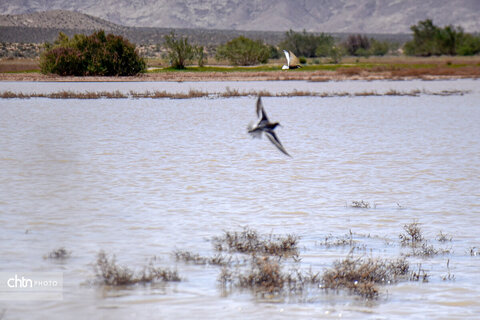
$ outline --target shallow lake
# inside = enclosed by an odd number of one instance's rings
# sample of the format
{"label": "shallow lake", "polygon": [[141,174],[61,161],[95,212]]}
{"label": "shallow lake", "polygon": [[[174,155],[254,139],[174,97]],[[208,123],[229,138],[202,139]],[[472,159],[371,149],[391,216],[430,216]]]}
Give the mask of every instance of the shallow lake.
{"label": "shallow lake", "polygon": [[[30,319],[233,318],[237,319],[292,318],[402,319],[416,317],[433,319],[476,318],[480,312],[480,232],[480,86],[477,80],[447,81],[357,81],[316,83],[300,82],[108,83],[0,83],[0,91],[34,92],[75,91],[127,91],[163,90],[174,92],[195,89],[221,93],[225,88],[282,92],[295,89],[328,92],[349,92],[401,90],[467,90],[463,95],[442,96],[423,94],[417,97],[399,96],[263,98],[268,117],[283,124],[275,131],[292,158],[283,155],[266,139],[251,139],[246,132],[247,124],[255,120],[255,97],[228,98],[170,99],[0,99],[0,272],[54,271],[63,273],[63,299],[59,301],[0,301],[0,312],[4,319]],[[341,237],[350,233],[364,249],[354,251],[355,257],[399,257],[409,251],[398,241],[404,225],[417,221],[430,245],[449,253],[408,257],[411,269],[422,269],[429,274],[428,282],[406,281],[380,287],[380,296],[372,301],[343,292],[314,291],[303,299],[260,298],[247,291],[222,292],[218,283],[219,267],[194,265],[175,260],[171,252],[184,249],[206,256],[215,255],[211,239],[228,231],[241,231],[245,225],[263,234],[298,234],[302,268],[322,272],[350,253],[350,246],[323,246],[326,236]],[[114,288],[96,285],[94,264],[101,249],[117,258],[118,263],[139,270],[154,256],[158,265],[178,269],[182,282]],[[66,260],[44,259],[45,255],[61,246],[72,252]],[[367,209],[352,208],[352,201],[363,201],[371,204]],[[453,239],[444,243],[435,240],[440,231]],[[455,279],[443,279],[450,273]]]}

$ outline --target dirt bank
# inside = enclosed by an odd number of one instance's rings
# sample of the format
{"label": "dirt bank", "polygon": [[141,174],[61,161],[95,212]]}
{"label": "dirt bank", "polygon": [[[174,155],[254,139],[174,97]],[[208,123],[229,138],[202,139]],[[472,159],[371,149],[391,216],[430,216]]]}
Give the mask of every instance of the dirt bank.
{"label": "dirt bank", "polygon": [[453,73],[451,68],[441,68],[422,70],[389,70],[385,71],[367,70],[352,68],[334,71],[266,71],[260,72],[252,71],[247,72],[243,71],[237,72],[171,72],[149,73],[131,77],[65,77],[54,75],[45,75],[38,73],[0,73],[0,81],[43,81],[76,82],[119,81],[123,82],[128,81],[172,81],[176,82],[189,81],[255,81],[288,80],[323,81],[364,80],[385,80],[389,79],[398,80],[421,79],[427,80],[438,79],[480,78],[480,67],[464,68]]}

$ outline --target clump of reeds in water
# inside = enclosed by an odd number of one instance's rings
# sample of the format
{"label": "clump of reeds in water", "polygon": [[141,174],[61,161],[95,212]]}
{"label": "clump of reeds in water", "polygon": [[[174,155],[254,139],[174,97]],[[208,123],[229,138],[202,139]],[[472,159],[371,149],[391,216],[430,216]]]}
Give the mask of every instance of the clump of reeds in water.
{"label": "clump of reeds in water", "polygon": [[[451,250],[447,248],[438,249],[428,243],[428,241],[423,237],[422,231],[418,222],[416,221],[404,225],[403,228],[405,232],[400,234],[399,237],[402,245],[412,247],[412,252],[407,256],[422,256],[427,257],[436,255],[441,254],[447,254],[451,253]],[[446,235],[440,232],[439,238],[438,238],[440,242],[444,242],[448,239]],[[452,240],[450,237],[450,241]]]}
{"label": "clump of reeds in water", "polygon": [[225,232],[222,237],[214,237],[213,242],[214,248],[218,251],[236,252],[241,253],[256,254],[265,254],[279,256],[291,256],[298,255],[298,243],[299,237],[295,235],[291,234],[284,236],[273,235],[271,234],[267,236],[261,235],[255,230],[249,228],[245,228],[240,232]]}
{"label": "clump of reeds in water", "polygon": [[280,295],[301,292],[308,286],[320,283],[321,279],[319,272],[315,273],[310,270],[308,272],[304,272],[297,267],[285,272],[286,266],[284,258],[271,256],[258,256],[252,255],[249,260],[248,264],[241,269],[238,265],[236,269],[225,267],[223,268],[218,278],[220,283],[223,288],[238,288],[250,290],[256,294]]}
{"label": "clump of reeds in water", "polygon": [[441,231],[437,234],[436,240],[440,242],[447,242],[452,241],[453,238],[449,235],[444,233]]}
{"label": "clump of reeds in water", "polygon": [[402,245],[416,246],[424,240],[421,229],[417,221],[415,221],[409,224],[405,224],[403,227],[405,233],[401,233],[399,236]]}
{"label": "clump of reeds in water", "polygon": [[362,200],[360,201],[352,201],[351,206],[353,208],[363,208],[365,209],[370,208],[370,203]]}
{"label": "clump of reeds in water", "polygon": [[123,93],[117,90],[112,92],[107,91],[89,92],[62,91],[47,93],[18,93],[10,91],[0,92],[0,98],[9,99],[18,98],[22,99],[35,98],[66,99],[109,99],[148,98],[157,99],[161,98],[178,99],[186,99],[207,97],[210,98],[219,97],[224,98],[253,96],[276,97],[300,97],[304,96],[313,97],[320,97],[324,98],[329,97],[379,96],[419,96],[421,93],[427,95],[440,95],[444,96],[455,95],[462,95],[470,91],[460,90],[444,90],[440,92],[434,92],[415,90],[404,92],[392,89],[384,93],[378,93],[374,91],[367,91],[354,93],[342,92],[323,92],[296,90],[285,92],[281,92],[273,93],[266,90],[260,90],[240,91],[237,89],[231,89],[227,87],[226,91],[218,93],[210,93],[206,91],[191,89],[187,92],[183,92],[151,91],[139,92],[131,91],[128,93]]}
{"label": "clump of reeds in water", "polygon": [[323,246],[327,248],[334,247],[340,247],[349,246],[356,249],[360,249],[365,248],[358,244],[358,241],[354,240],[352,231],[350,230],[349,229],[349,233],[339,237],[334,237],[332,234],[325,236],[324,241],[318,243],[318,245]]}
{"label": "clump of reeds in water", "polygon": [[44,256],[45,259],[50,259],[61,260],[69,258],[71,256],[71,252],[64,248],[65,247],[61,247],[56,249],[51,251],[51,252]]}
{"label": "clump of reeds in water", "polygon": [[284,287],[287,277],[282,270],[282,266],[280,261],[267,256],[260,257],[253,257],[251,260],[251,267],[246,273],[240,273],[236,275],[236,280],[232,279],[239,287],[252,289],[255,291],[265,293],[279,293]]}
{"label": "clump of reeds in water", "polygon": [[379,295],[378,284],[387,284],[395,282],[406,277],[409,270],[409,263],[404,259],[388,260],[369,258],[368,259],[347,257],[346,259],[335,262],[333,268],[329,269],[323,274],[322,283],[325,289],[346,289],[354,293],[367,298],[373,298]]}
{"label": "clump of reeds in water", "polygon": [[159,268],[154,266],[152,261],[140,271],[135,271],[125,266],[118,265],[114,256],[109,258],[104,251],[98,253],[95,269],[97,277],[102,284],[114,286],[118,286],[138,284],[145,284],[152,283],[156,281],[179,281],[181,280],[177,272],[171,270]]}
{"label": "clump of reeds in water", "polygon": [[[400,235],[402,245],[412,247],[412,254],[403,255],[399,258],[389,259],[370,257],[353,257],[353,251],[361,247],[353,238],[353,231],[342,237],[327,236],[321,244],[326,247],[339,246],[350,246],[351,250],[345,259],[335,261],[332,267],[322,272],[302,269],[299,263],[301,259],[299,251],[299,237],[294,234],[282,235],[262,234],[253,229],[246,227],[239,231],[225,231],[223,235],[212,239],[212,243],[217,254],[212,257],[205,257],[186,251],[175,251],[176,260],[199,265],[213,265],[222,267],[217,280],[226,294],[233,290],[251,290],[254,294],[269,298],[273,297],[282,299],[295,297],[299,294],[310,294],[312,290],[339,291],[345,291],[369,299],[377,298],[381,291],[382,286],[403,281],[428,281],[429,276],[419,263],[418,268],[412,270],[407,259],[411,255],[427,257],[441,253],[448,253],[448,250],[439,250],[428,244],[423,236],[418,221],[413,223],[404,225],[404,233]],[[453,279],[447,263],[448,274],[443,278]],[[471,255],[479,254],[477,248],[471,248]]]}
{"label": "clump of reeds in water", "polygon": [[187,251],[178,250],[173,253],[175,257],[176,261],[182,261],[187,263],[191,263],[197,265],[209,265],[224,266],[228,265],[232,261],[232,257],[227,255],[217,254],[212,257],[206,257]]}

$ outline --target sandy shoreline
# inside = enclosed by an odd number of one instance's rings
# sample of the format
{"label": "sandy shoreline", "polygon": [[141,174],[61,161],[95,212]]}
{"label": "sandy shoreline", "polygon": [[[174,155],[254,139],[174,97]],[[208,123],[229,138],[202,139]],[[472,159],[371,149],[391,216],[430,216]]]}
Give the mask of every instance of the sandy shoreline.
{"label": "sandy shoreline", "polygon": [[169,81],[173,82],[200,81],[281,81],[289,80],[294,81],[333,81],[356,80],[402,80],[421,79],[425,80],[448,79],[475,78],[479,78],[479,75],[475,72],[471,74],[460,74],[450,75],[434,74],[400,75],[390,72],[370,72],[362,71],[350,74],[331,71],[276,71],[254,72],[190,72],[172,72],[150,73],[129,77],[101,77],[97,76],[87,77],[76,77],[68,76],[64,77],[55,75],[46,75],[38,73],[0,73],[0,81],[22,81],[45,82],[158,82]]}

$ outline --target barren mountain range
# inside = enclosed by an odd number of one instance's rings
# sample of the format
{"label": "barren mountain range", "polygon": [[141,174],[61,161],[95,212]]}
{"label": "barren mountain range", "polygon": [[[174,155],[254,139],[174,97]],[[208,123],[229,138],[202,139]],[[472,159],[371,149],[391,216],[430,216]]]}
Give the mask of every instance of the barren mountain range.
{"label": "barren mountain range", "polygon": [[[285,31],[289,29],[323,32],[370,33],[410,33],[409,27],[421,20],[429,18],[437,25],[441,26],[451,24],[461,26],[468,32],[480,32],[480,0],[302,0],[144,0],[84,0],[80,1],[68,0],[2,0],[0,4],[0,26],[50,27],[75,29],[100,23],[103,29],[116,29],[115,24],[124,26],[168,28],[193,28],[243,30]],[[63,18],[53,18],[46,15],[22,15],[53,10],[63,10],[79,12],[110,21],[110,26],[94,18],[85,19],[70,13],[63,14]],[[94,27],[82,29],[98,29]]]}

